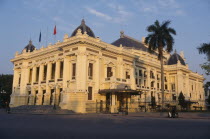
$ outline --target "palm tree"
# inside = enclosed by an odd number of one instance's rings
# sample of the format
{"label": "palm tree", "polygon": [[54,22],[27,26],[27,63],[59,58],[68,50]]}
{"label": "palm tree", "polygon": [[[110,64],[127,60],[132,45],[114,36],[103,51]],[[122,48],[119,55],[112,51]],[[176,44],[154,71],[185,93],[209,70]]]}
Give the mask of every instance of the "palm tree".
{"label": "palm tree", "polygon": [[200,54],[206,54],[209,62],[210,60],[210,43],[205,43],[201,44],[201,46],[197,48]]}
{"label": "palm tree", "polygon": [[153,24],[147,27],[147,31],[149,32],[148,36],[145,39],[145,44],[147,44],[149,49],[149,52],[152,53],[157,50],[158,50],[158,57],[160,61],[161,67],[161,84],[162,102],[162,109],[163,111],[164,103],[164,76],[163,59],[163,55],[164,47],[166,52],[171,52],[173,49],[174,40],[172,36],[172,35],[176,35],[176,31],[172,28],[168,27],[171,22],[169,21],[164,21],[161,25],[157,19]]}

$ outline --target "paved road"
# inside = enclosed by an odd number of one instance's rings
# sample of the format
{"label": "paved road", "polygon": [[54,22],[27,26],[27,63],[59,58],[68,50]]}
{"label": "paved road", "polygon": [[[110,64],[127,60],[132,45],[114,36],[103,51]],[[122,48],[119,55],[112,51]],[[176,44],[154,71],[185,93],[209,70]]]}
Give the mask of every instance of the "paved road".
{"label": "paved road", "polygon": [[108,139],[113,138],[118,139],[129,139],[144,138],[148,139],[161,138],[163,137],[167,139],[209,139],[210,135],[210,119],[185,119],[187,118],[172,119],[166,118],[144,117],[136,115],[134,116],[125,116],[103,115],[101,114],[97,115],[93,114],[94,115],[37,115],[15,114],[7,114],[3,112],[0,112],[0,139],[5,139],[12,138],[16,139],[25,138],[33,139],[37,138],[42,139],[42,138],[49,139],[60,139],[64,138],[73,139],[81,138],[88,139]]}

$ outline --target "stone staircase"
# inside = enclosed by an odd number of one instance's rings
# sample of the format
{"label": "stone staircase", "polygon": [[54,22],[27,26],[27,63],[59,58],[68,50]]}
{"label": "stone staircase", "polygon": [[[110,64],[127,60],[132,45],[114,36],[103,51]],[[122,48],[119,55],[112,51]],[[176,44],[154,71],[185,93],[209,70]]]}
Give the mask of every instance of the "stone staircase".
{"label": "stone staircase", "polygon": [[59,106],[56,106],[56,110],[55,108],[54,110],[52,105],[24,105],[20,106],[11,108],[11,113],[15,113],[28,114],[72,114],[76,113],[70,110],[61,109]]}

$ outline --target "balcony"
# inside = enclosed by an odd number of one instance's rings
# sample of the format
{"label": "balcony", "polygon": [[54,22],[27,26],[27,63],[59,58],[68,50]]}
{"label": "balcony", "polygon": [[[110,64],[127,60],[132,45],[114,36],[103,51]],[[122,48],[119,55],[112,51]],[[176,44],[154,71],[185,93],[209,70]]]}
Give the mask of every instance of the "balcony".
{"label": "balcony", "polygon": [[28,86],[32,84],[31,83],[27,83]]}
{"label": "balcony", "polygon": [[34,82],[33,85],[37,85],[38,83],[39,82]]}
{"label": "balcony", "polygon": [[49,79],[49,83],[54,82],[54,79],[51,79],[50,81]]}
{"label": "balcony", "polygon": [[88,76],[89,81],[90,80],[93,80],[93,76]]}
{"label": "balcony", "polygon": [[112,82],[125,83],[129,83],[130,81],[130,79],[124,79],[112,77],[107,77],[106,79],[105,77],[105,82]]}
{"label": "balcony", "polygon": [[41,85],[42,84],[46,83],[45,79],[44,81],[41,81]]}
{"label": "balcony", "polygon": [[61,78],[57,79],[58,82],[63,81],[63,80],[64,79]]}

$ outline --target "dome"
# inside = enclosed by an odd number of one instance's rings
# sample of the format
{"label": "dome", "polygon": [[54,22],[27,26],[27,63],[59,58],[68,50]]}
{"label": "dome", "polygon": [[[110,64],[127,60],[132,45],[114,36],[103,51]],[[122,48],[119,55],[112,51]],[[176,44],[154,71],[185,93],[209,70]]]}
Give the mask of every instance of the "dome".
{"label": "dome", "polygon": [[186,65],[184,60],[180,55],[176,53],[176,50],[175,53],[173,55],[172,54],[168,60],[167,65],[172,65],[177,64],[178,60],[179,60],[182,65]]}
{"label": "dome", "polygon": [[78,29],[81,29],[82,34],[84,34],[84,32],[88,32],[87,33],[90,37],[94,37],[95,39],[95,36],[92,30],[85,24],[85,20],[83,19],[82,18],[81,25],[76,28],[73,32],[71,36],[72,37],[76,35]]}
{"label": "dome", "polygon": [[26,50],[26,52],[31,52],[35,50],[36,48],[32,43],[32,41],[30,40],[28,45],[23,49],[23,51]]}

